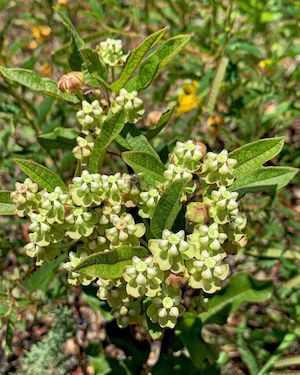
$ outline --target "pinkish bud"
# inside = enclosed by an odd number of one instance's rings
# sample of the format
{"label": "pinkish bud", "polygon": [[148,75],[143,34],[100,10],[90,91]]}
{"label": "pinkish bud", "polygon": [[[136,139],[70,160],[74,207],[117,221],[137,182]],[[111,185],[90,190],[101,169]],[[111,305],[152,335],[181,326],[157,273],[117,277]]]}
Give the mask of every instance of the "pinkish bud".
{"label": "pinkish bud", "polygon": [[181,275],[176,275],[172,273],[170,273],[167,278],[166,280],[166,284],[171,286],[175,288],[180,288],[184,287],[187,281],[185,277]]}
{"label": "pinkish bud", "polygon": [[202,157],[204,157],[207,151],[207,147],[206,146],[203,142],[199,141],[195,141],[196,145],[201,147]]}
{"label": "pinkish bud", "polygon": [[78,89],[81,89],[83,86],[84,77],[82,73],[77,71],[73,71],[63,75],[59,80],[58,83],[58,87],[61,91],[66,92],[74,92]]}

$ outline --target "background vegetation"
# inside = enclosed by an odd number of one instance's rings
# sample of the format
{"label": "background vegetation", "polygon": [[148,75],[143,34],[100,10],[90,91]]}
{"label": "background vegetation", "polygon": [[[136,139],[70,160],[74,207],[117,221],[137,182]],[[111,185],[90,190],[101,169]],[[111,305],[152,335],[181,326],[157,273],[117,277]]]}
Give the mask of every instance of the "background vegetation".
{"label": "background vegetation", "polygon": [[[93,287],[67,287],[65,274],[59,268],[64,256],[37,269],[32,260],[24,255],[22,248],[28,237],[26,220],[7,217],[0,218],[0,309],[1,373],[40,374],[162,374],[172,371],[177,374],[296,374],[300,369],[300,275],[299,271],[300,257],[300,202],[299,175],[290,185],[278,194],[248,194],[243,204],[248,217],[247,234],[248,242],[244,250],[230,259],[233,276],[224,290],[210,304],[212,318],[203,316],[198,319],[185,317],[174,332],[166,333],[161,346],[149,342],[145,332],[135,329],[120,330],[108,312],[107,306],[96,298]],[[74,69],[69,35],[53,10],[54,5],[68,15],[85,42],[93,46],[108,37],[121,38],[126,50],[134,49],[148,34],[167,26],[167,36],[193,33],[190,43],[142,95],[146,110],[145,127],[155,126],[161,113],[176,106],[171,122],[161,136],[155,139],[154,146],[162,158],[166,158],[176,140],[200,139],[216,152],[226,148],[230,150],[260,138],[284,136],[285,144],[282,153],[268,165],[300,166],[299,76],[300,43],[299,39],[300,2],[296,0],[200,0],[144,0],[28,1],[22,2],[0,0],[0,65],[32,69],[40,75],[57,81],[61,75]],[[77,107],[12,83],[4,74],[0,80],[0,190],[12,190],[17,180],[23,176],[12,160],[15,156],[33,159],[59,172],[66,181],[72,176],[76,165],[71,151],[78,135],[75,118]],[[117,160],[112,155],[107,174],[117,170]],[[220,85],[212,85],[218,74]]]}

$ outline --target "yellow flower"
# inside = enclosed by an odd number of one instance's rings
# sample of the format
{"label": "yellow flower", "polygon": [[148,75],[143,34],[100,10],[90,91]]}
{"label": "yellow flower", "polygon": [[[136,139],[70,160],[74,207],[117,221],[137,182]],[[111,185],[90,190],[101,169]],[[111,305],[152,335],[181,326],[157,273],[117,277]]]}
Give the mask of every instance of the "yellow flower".
{"label": "yellow flower", "polygon": [[62,5],[67,5],[68,4],[68,0],[58,0],[57,3],[57,4]]}
{"label": "yellow flower", "polygon": [[265,60],[261,60],[258,64],[258,67],[264,72],[268,71],[272,66],[273,64],[273,60],[271,59],[263,59]]}
{"label": "yellow flower", "polygon": [[32,34],[36,41],[40,43],[46,40],[50,35],[52,31],[50,27],[46,25],[36,25],[38,26],[33,26],[31,29]]}
{"label": "yellow flower", "polygon": [[218,131],[219,131],[219,127],[224,125],[224,121],[221,117],[217,116],[210,116],[207,120],[206,127],[207,125],[207,130],[210,135],[217,135]]}
{"label": "yellow flower", "polygon": [[51,64],[47,62],[43,64],[42,64],[39,69],[42,74],[43,75],[47,77],[51,77],[52,75],[53,68]]}
{"label": "yellow flower", "polygon": [[29,45],[27,45],[29,49],[33,50],[37,48],[38,47],[38,43],[34,40],[32,40],[27,44]]}
{"label": "yellow flower", "polygon": [[180,93],[178,97],[178,106],[176,112],[177,116],[187,112],[191,111],[199,106],[201,103],[202,98],[198,95],[197,94],[197,88],[199,87],[199,83],[196,81],[191,82],[193,83],[185,84],[183,87],[183,92]]}

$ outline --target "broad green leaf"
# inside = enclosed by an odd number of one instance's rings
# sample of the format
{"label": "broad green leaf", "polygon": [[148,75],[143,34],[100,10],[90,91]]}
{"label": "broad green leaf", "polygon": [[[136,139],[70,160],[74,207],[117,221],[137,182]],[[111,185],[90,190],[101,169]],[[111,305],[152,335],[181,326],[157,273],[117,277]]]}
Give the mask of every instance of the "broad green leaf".
{"label": "broad green leaf", "polygon": [[8,79],[18,83],[34,91],[40,92],[44,94],[55,98],[61,100],[67,101],[73,103],[78,103],[79,99],[69,93],[65,92],[61,92],[58,88],[56,82],[48,78],[43,78],[38,75],[34,72],[30,70],[19,68],[8,68],[1,66],[0,71],[3,76]]}
{"label": "broad green leaf", "polygon": [[212,115],[213,114],[216,102],[222,83],[224,79],[228,63],[229,63],[229,59],[226,57],[222,57],[218,65],[215,76],[213,80],[211,88],[209,94],[206,107],[206,111],[208,115]]}
{"label": "broad green leaf", "polygon": [[112,370],[108,361],[106,357],[104,352],[97,354],[97,357],[92,356],[88,356],[89,360],[91,363],[93,367],[93,374],[96,375],[104,375],[108,374],[112,372]]}
{"label": "broad green leaf", "polygon": [[72,71],[81,71],[82,69],[83,64],[83,60],[82,56],[79,51],[78,46],[75,41],[71,36],[71,40],[68,47],[67,52],[67,56],[69,65]]}
{"label": "broad green leaf", "polygon": [[97,52],[89,48],[85,48],[80,50],[80,52],[85,62],[87,69],[90,74],[101,82],[103,83],[105,82],[105,86],[109,86],[105,81],[106,75],[106,68],[103,62],[101,61]]}
{"label": "broad green leaf", "polygon": [[175,110],[176,106],[173,107],[164,113],[163,113],[158,122],[155,128],[156,129],[152,129],[147,132],[146,137],[150,140],[152,139],[162,131],[169,123]]}
{"label": "broad green leaf", "polygon": [[261,258],[280,259],[282,258],[287,259],[296,260],[300,260],[300,252],[295,251],[276,248],[272,248],[262,249],[260,250],[256,248],[252,248],[250,249],[245,249],[244,251],[247,255]]}
{"label": "broad green leaf", "polygon": [[259,140],[245,145],[237,149],[230,153],[230,157],[237,160],[237,165],[235,168],[235,177],[240,177],[245,175],[259,168],[266,162],[276,156],[281,150],[283,146],[284,142],[284,137],[278,137],[276,138],[268,138]]}
{"label": "broad green leaf", "polygon": [[244,194],[248,192],[267,191],[278,191],[289,183],[294,177],[298,173],[298,169],[290,167],[284,167],[277,166],[273,167],[263,167],[258,169],[247,175],[237,179],[230,187],[229,190],[233,191],[237,191],[241,194]]}
{"label": "broad green leaf", "polygon": [[101,165],[107,148],[114,139],[118,136],[125,124],[125,114],[123,109],[114,114],[109,114],[108,116],[102,125],[100,134],[97,137],[95,141],[93,150],[90,157],[89,162],[88,168],[90,173],[96,173]]}
{"label": "broad green leaf", "polygon": [[136,76],[131,79],[126,85],[125,88],[130,91],[136,90],[138,91],[148,86],[152,81],[161,69],[167,64],[183,49],[190,39],[192,37],[189,35],[180,35],[169,39],[163,43],[149,56],[141,63],[139,70]]}
{"label": "broad green leaf", "polygon": [[9,191],[0,191],[0,215],[15,215],[16,211],[16,205],[12,202]]}
{"label": "broad green leaf", "polygon": [[228,315],[238,308],[242,303],[257,302],[263,302],[270,298],[272,294],[272,284],[271,280],[259,280],[255,279],[249,274],[245,272],[241,272],[232,276],[226,286],[219,292],[214,295],[209,301],[207,306],[207,310],[199,315],[203,323],[212,323],[223,324],[226,322]]}
{"label": "broad green leaf", "polygon": [[23,172],[35,182],[50,192],[54,191],[55,187],[60,187],[64,192],[68,191],[67,187],[60,177],[56,173],[42,165],[39,164],[33,161],[22,159],[13,159],[16,164],[23,170]]}
{"label": "broad green leaf", "polygon": [[126,64],[122,72],[120,77],[117,81],[112,84],[112,88],[114,92],[119,92],[121,88],[123,88],[140,64],[145,55],[161,38],[164,34],[167,28],[163,28],[147,37],[135,50],[131,52],[126,62]]}
{"label": "broad green leaf", "polygon": [[113,278],[117,278],[121,277],[125,267],[131,265],[133,256],[137,256],[141,258],[145,258],[148,254],[148,250],[146,248],[137,246],[138,247],[133,247],[128,245],[124,245],[117,248],[117,249],[106,252],[101,252],[93,254],[89,256],[76,266],[74,270],[80,274],[85,275],[107,279]]}
{"label": "broad green leaf", "polygon": [[161,238],[162,231],[165,229],[171,229],[174,223],[178,213],[181,208],[181,204],[180,200],[185,188],[187,183],[186,179],[180,179],[172,182],[168,185],[165,191],[162,195],[154,211],[153,217],[151,223],[151,230],[155,238]]}
{"label": "broad green leaf", "polygon": [[126,140],[129,144],[130,150],[135,151],[146,152],[150,153],[154,156],[159,159],[159,156],[154,149],[147,139],[144,135],[132,136],[131,134],[127,134],[126,139]]}
{"label": "broad green leaf", "polygon": [[76,30],[70,19],[63,13],[60,11],[56,9],[55,8],[55,12],[58,17],[65,27],[70,33],[74,40],[78,48],[79,49],[83,48],[85,44],[84,42]]}
{"label": "broad green leaf", "polygon": [[37,290],[41,291],[46,292],[47,289],[51,281],[56,274],[55,270],[56,271],[63,261],[66,259],[67,255],[66,253],[62,254],[54,260],[50,262],[46,262],[33,273],[30,276],[26,281],[25,284],[27,288],[31,293]]}
{"label": "broad green leaf", "polygon": [[163,182],[165,181],[163,174],[165,170],[165,167],[161,161],[155,156],[151,153],[147,152],[132,151],[122,152],[122,157],[126,164],[127,164],[133,169],[135,173],[143,173],[145,177],[150,177],[152,181],[156,181]]}
{"label": "broad green leaf", "polygon": [[43,134],[37,138],[39,142],[46,150],[61,149],[65,150],[68,149],[72,149],[76,144],[76,138],[80,133],[74,129],[58,127],[53,130],[54,131],[49,133]]}
{"label": "broad green leaf", "polygon": [[216,346],[205,342],[202,337],[202,323],[200,318],[191,313],[185,313],[180,320],[176,328],[176,333],[179,337],[188,351],[190,355],[191,359],[196,367],[202,369],[207,369],[208,365],[213,365],[216,361],[218,357],[218,351]]}

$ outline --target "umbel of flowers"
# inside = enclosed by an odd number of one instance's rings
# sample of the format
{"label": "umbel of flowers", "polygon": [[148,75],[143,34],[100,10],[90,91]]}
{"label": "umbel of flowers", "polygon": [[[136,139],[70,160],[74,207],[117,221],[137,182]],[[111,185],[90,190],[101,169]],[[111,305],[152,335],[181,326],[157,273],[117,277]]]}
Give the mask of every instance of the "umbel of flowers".
{"label": "umbel of flowers", "polygon": [[[27,216],[31,221],[29,228],[30,243],[25,246],[26,254],[35,258],[38,265],[56,258],[60,253],[69,251],[69,258],[63,266],[68,272],[68,282],[73,285],[96,283],[99,287],[98,297],[108,303],[120,328],[133,324],[146,324],[148,319],[162,327],[173,328],[179,318],[188,307],[184,295],[185,291],[193,289],[207,293],[213,293],[221,289],[223,280],[227,277],[230,271],[225,250],[239,243],[243,236],[243,230],[246,225],[246,218],[239,210],[238,194],[228,189],[234,180],[235,159],[230,158],[226,149],[219,153],[207,152],[204,144],[192,140],[177,142],[168,160],[162,181],[152,183],[142,174],[120,174],[108,175],[88,172],[87,164],[94,146],[94,141],[110,111],[114,113],[123,109],[127,123],[134,124],[140,120],[144,112],[143,105],[136,92],[123,89],[116,96],[111,98],[109,108],[97,100],[91,102],[83,101],[77,115],[82,132],[73,151],[75,157],[80,160],[84,171],[73,179],[66,192],[57,187],[52,192],[42,189],[28,178],[22,183],[17,183],[15,191],[11,194],[19,216]],[[164,228],[160,238],[154,238],[149,228],[155,209],[171,181],[186,178],[187,183],[180,202],[186,206],[186,224],[178,231]],[[93,275],[86,275],[76,272],[77,265],[92,254],[110,252],[125,246],[134,247],[143,246],[147,253],[147,257],[133,256],[130,264],[123,267],[120,277],[111,279]],[[108,65],[115,66],[125,61],[118,42],[110,42],[99,46],[99,54],[104,56]]]}

